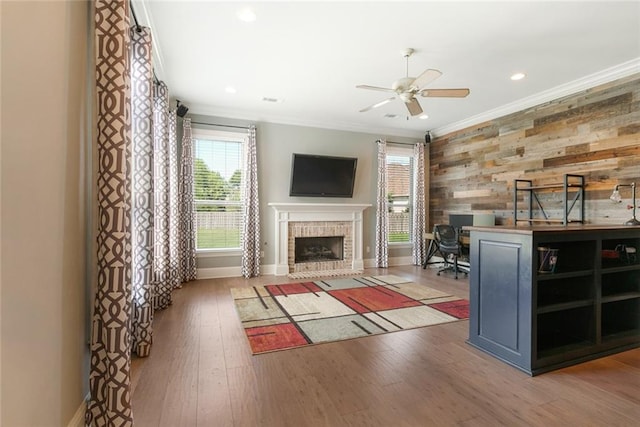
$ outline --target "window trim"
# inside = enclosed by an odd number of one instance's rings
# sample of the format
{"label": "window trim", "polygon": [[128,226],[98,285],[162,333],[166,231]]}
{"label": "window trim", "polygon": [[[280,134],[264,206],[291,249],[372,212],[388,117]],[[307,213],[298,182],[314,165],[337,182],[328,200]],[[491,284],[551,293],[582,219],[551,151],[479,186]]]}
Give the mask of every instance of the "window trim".
{"label": "window trim", "polygon": [[[396,156],[409,157],[412,167],[410,170],[410,184],[409,192],[410,220],[412,222],[413,214],[413,210],[415,206],[413,190],[413,179],[415,164],[415,156],[413,147],[394,145],[387,145],[386,156]],[[415,240],[412,234],[413,227],[410,221],[409,232],[410,240],[407,242],[388,242],[388,246],[398,248],[408,247],[407,248],[413,247]],[[389,233],[387,232],[387,238]]]}
{"label": "window trim", "polygon": [[[236,142],[240,143],[242,148],[241,161],[241,167],[244,168],[244,156],[248,140],[248,136],[245,133],[193,127],[192,130],[192,140],[212,140],[230,142]],[[206,258],[229,257],[242,256],[242,248],[195,248],[196,258]],[[195,159],[196,149],[194,144],[192,159]],[[196,201],[194,196],[194,213],[195,211]],[[242,200],[241,206],[244,206],[245,201]],[[197,229],[196,231],[196,239],[197,237]]]}

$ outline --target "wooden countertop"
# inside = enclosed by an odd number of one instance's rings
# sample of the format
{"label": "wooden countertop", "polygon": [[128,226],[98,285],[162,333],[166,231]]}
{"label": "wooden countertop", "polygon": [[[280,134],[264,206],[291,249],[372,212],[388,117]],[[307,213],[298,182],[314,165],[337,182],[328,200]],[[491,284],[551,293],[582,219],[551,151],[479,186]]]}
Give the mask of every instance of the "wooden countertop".
{"label": "wooden countertop", "polygon": [[581,231],[596,231],[619,230],[640,230],[640,226],[630,226],[610,224],[573,224],[569,225],[527,226],[464,226],[462,230],[515,234],[524,234],[529,235],[534,233],[557,232],[568,231],[566,232]]}

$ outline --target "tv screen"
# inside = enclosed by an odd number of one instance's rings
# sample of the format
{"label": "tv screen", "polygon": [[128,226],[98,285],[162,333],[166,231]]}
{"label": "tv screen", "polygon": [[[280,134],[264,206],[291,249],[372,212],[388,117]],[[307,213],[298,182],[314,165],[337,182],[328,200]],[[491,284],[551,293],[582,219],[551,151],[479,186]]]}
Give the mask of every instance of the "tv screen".
{"label": "tv screen", "polygon": [[325,197],[340,197],[349,198],[353,196],[357,158],[337,157],[294,153],[292,159],[290,196]]}

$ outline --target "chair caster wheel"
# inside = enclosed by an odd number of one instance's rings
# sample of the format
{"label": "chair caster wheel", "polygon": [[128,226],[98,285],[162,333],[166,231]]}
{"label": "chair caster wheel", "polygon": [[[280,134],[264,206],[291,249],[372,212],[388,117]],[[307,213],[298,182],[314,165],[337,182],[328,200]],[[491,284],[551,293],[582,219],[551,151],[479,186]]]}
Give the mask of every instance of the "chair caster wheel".
{"label": "chair caster wheel", "polygon": [[438,271],[437,276],[440,276],[440,273]]}

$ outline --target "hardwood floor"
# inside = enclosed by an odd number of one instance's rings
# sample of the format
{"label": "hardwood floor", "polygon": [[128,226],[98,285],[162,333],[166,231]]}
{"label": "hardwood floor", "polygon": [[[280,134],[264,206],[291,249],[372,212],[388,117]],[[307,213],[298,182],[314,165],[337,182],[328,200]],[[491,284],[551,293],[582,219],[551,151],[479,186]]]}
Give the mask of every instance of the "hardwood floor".
{"label": "hardwood floor", "polygon": [[[640,417],[640,348],[538,376],[533,378],[466,344],[468,321],[459,322],[297,349],[252,356],[230,296],[230,288],[261,284],[291,282],[287,277],[264,276],[248,280],[240,278],[203,280],[187,284],[174,292],[174,306],[156,313],[154,324],[154,342],[151,357],[133,360],[132,391],[135,426],[486,426],[506,425],[511,426],[618,426],[636,425]],[[468,280],[463,275],[457,280],[413,265],[386,269],[367,269],[365,275],[395,274],[468,299]]]}

